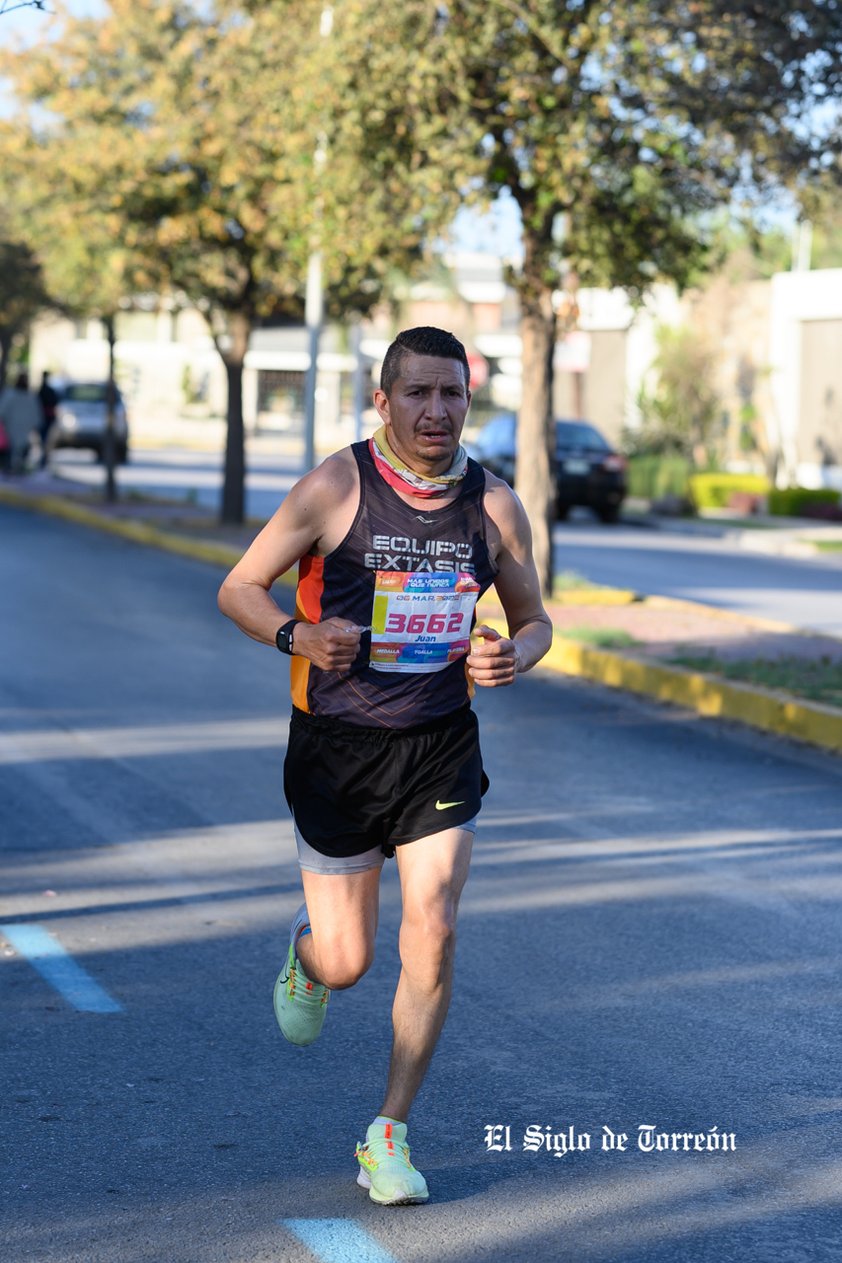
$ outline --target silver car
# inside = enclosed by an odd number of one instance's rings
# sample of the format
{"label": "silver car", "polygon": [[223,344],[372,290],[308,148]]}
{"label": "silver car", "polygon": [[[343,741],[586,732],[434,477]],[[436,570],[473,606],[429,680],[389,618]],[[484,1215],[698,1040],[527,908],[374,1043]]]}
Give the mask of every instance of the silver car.
{"label": "silver car", "polygon": [[[108,384],[102,381],[66,383],[58,389],[59,399],[56,411],[56,418],[48,437],[48,450],[53,451],[62,448],[75,448],[93,450],[99,460],[104,460],[107,410],[106,404]],[[115,458],[120,464],[128,460],[129,434],[125,405],[119,389],[115,387],[114,430]]]}

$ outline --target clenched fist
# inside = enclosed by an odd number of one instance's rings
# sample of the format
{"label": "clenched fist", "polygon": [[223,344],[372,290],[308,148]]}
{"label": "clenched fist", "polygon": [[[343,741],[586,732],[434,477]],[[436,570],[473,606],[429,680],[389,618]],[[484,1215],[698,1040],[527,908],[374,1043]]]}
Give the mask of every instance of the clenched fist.
{"label": "clenched fist", "polygon": [[474,629],[474,635],[481,639],[482,643],[478,645],[472,645],[471,651],[466,660],[470,676],[477,686],[494,687],[512,684],[518,669],[519,659],[517,647],[512,640],[501,636],[498,632],[483,624]]}
{"label": "clenched fist", "polygon": [[334,616],[316,624],[302,622],[295,628],[293,644],[294,654],[305,657],[323,670],[347,673],[358,654],[362,630],[347,619]]}

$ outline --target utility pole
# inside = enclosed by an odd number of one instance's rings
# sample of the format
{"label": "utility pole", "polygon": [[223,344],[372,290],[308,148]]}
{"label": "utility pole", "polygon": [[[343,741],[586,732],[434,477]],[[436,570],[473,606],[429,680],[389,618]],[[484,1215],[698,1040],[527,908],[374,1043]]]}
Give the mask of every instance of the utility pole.
{"label": "utility pole", "polygon": [[791,270],[802,272],[811,270],[813,227],[812,221],[804,219],[796,222],[793,231],[792,256],[792,265]]}

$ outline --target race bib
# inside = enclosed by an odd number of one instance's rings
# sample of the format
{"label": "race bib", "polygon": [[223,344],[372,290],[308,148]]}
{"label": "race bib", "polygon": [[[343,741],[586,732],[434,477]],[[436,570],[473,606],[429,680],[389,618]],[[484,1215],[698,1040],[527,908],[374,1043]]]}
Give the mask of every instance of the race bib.
{"label": "race bib", "polygon": [[440,671],[469,652],[472,616],[481,589],[473,576],[466,573],[436,573],[377,571],[373,603],[370,663],[376,670],[421,673]]}

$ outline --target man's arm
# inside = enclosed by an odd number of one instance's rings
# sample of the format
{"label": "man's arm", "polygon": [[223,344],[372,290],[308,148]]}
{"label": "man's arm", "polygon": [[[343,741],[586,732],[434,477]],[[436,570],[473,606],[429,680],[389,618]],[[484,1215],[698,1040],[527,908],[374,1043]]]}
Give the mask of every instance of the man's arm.
{"label": "man's arm", "polygon": [[[274,646],[277,630],[294,616],[278,606],[269,592],[274,581],[291,568],[304,556],[317,548],[356,491],[356,475],[341,456],[335,456],[301,479],[291,490],[279,508],[222,584],[218,596],[218,607],[247,635],[261,643]],[[293,653],[305,657],[324,670],[348,670],[357,655],[361,632],[342,619],[332,618],[316,624],[300,623],[294,633]]]}
{"label": "man's arm", "polygon": [[509,637],[501,637],[490,628],[478,627],[475,634],[482,638],[482,644],[475,647],[467,658],[469,673],[478,686],[495,687],[513,683],[516,674],[529,670],[546,654],[552,642],[553,630],[551,621],[543,606],[539,579],[532,555],[531,528],[520,501],[505,483],[488,475],[484,507],[496,548],[497,575],[494,584],[507,618]]}

